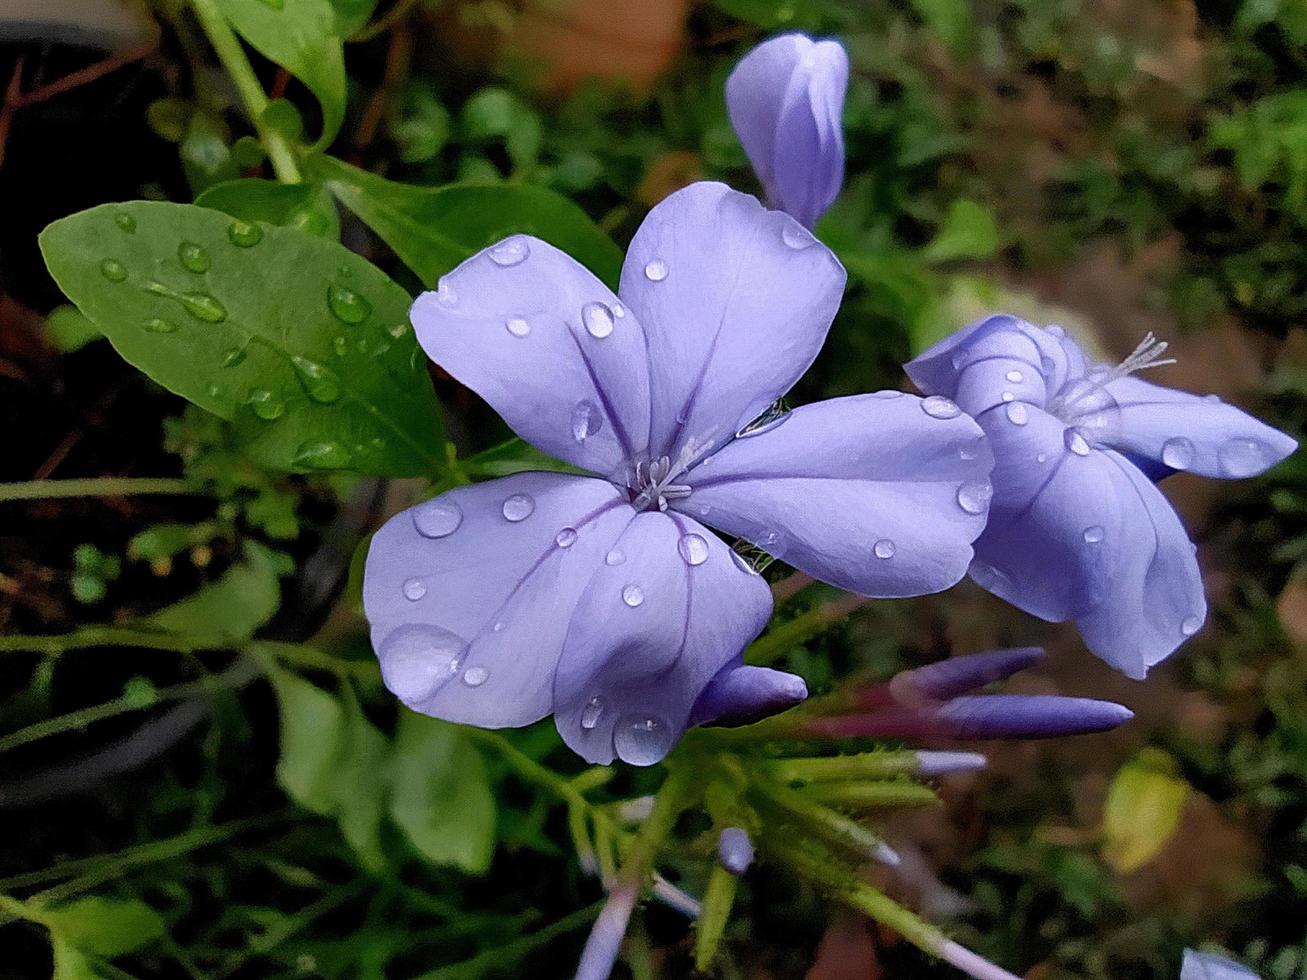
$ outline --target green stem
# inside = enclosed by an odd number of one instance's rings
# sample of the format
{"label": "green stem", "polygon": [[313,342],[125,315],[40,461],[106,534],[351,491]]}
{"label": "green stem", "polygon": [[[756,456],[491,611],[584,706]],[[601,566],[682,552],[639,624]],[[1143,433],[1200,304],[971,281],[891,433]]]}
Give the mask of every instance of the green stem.
{"label": "green stem", "polygon": [[192,8],[224,68],[230,76],[258,134],[266,149],[278,180],[284,183],[300,183],[302,179],[294,149],[282,136],[266,126],[263,117],[269,101],[257,78],[240,42],[213,0],[190,0]]}
{"label": "green stem", "polygon": [[805,826],[814,834],[832,845],[857,856],[892,864],[895,860],[882,839],[857,822],[808,798],[804,794],[760,780],[755,786],[758,795],[773,807]]}
{"label": "green stem", "polygon": [[602,907],[603,902],[596,902],[590,906],[572,913],[533,933],[486,951],[468,960],[441,968],[421,976],[418,980],[472,980],[496,973],[508,971],[534,950],[548,943],[559,936],[584,926],[595,918]]}
{"label": "green stem", "polygon": [[209,495],[208,491],[184,479],[153,478],[98,477],[94,478],[55,480],[41,480],[0,484],[0,502],[64,498],[146,495]]}
{"label": "green stem", "polygon": [[619,873],[619,879],[623,884],[641,886],[652,869],[658,850],[672,830],[678,817],[690,803],[695,774],[691,766],[682,764],[670,767],[669,774],[656,795],[650,814],[641,826],[638,835],[625,857]]}
{"label": "green stem", "polygon": [[914,776],[921,768],[917,751],[880,751],[828,757],[778,759],[764,763],[765,770],[780,784],[843,781],[884,780],[899,776]]}
{"label": "green stem", "polygon": [[385,33],[402,21],[413,11],[421,0],[397,0],[393,7],[385,14],[347,39],[352,42],[365,42]]}
{"label": "green stem", "polygon": [[865,597],[849,594],[817,605],[789,621],[774,627],[765,635],[747,648],[744,655],[745,662],[754,665],[766,665],[775,661],[794,647],[823,632],[869,600]]}
{"label": "green stem", "polygon": [[66,634],[46,635],[17,635],[0,637],[0,652],[28,652],[44,654],[59,654],[70,650],[120,646],[188,653],[205,650],[224,650],[239,647],[242,642],[231,638],[182,635],[140,628],[107,626],[90,626]]}

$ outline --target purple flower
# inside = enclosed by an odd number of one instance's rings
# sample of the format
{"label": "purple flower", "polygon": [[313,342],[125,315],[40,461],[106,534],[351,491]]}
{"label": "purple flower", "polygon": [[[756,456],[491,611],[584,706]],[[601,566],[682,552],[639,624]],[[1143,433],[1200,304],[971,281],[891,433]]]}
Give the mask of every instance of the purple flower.
{"label": "purple flower", "polygon": [[842,113],[849,75],[848,55],[838,41],[817,41],[796,32],[777,37],[760,44],[741,60],[726,81],[726,99],[730,119],[772,205],[789,213],[811,229],[839,194],[844,172]]}
{"label": "purple flower", "polygon": [[719,862],[724,869],[737,876],[745,873],[754,860],[754,847],[747,831],[739,827],[727,827],[719,834],[717,855]]}
{"label": "purple flower", "polygon": [[932,403],[956,405],[976,419],[989,436],[996,459],[990,520],[977,545],[971,577],[985,588],[1026,611],[1049,621],[1075,620],[1090,650],[1131,677],[1141,678],[1202,626],[1207,610],[1194,549],[1181,522],[1153,481],[1180,469],[1224,479],[1256,476],[1293,452],[1296,441],[1212,396],[1202,397],[1144,382],[1132,373],[1158,364],[1166,345],[1148,337],[1121,365],[1092,365],[1080,347],[1058,327],[1040,328],[1012,316],[997,315],[970,325],[911,362],[905,369]]}
{"label": "purple flower", "polygon": [[1185,950],[1182,963],[1181,980],[1257,980],[1257,975],[1234,961],[1213,955],[1199,953],[1193,950]]}
{"label": "purple flower", "polygon": [[386,684],[405,704],[428,715],[486,727],[520,726],[552,714],[566,743],[590,762],[652,764],[666,754],[688,724],[783,707],[804,697],[803,684],[785,674],[741,665],[740,652],[768,621],[772,599],[766,583],[705,525],[751,542],[817,578],[868,596],[905,596],[942,590],[964,575],[984,521],[991,457],[978,427],[963,415],[926,412],[920,399],[894,392],[832,399],[750,424],[791,387],[816,356],[840,301],[846,274],[832,253],[789,217],[719,184],[699,183],[670,196],[652,211],[629,247],[618,297],[575,261],[541,240],[516,235],[469,259],[416,301],[411,315],[423,348],[444,369],[486,399],[525,440],[595,476],[532,472],[450,491],[394,517],[374,536],[366,566],[363,598]]}

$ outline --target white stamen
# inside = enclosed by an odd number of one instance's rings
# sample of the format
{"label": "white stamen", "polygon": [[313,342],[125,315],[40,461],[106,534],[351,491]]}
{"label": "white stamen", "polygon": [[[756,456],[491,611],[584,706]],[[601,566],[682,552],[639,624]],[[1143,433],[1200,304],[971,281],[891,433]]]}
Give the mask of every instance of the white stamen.
{"label": "white stamen", "polygon": [[1176,363],[1176,358],[1162,358],[1169,345],[1167,341],[1159,341],[1150,330],[1133,351],[1120,364],[1107,370],[1106,374],[1100,379],[1100,384],[1106,384],[1112,381],[1146,369]]}
{"label": "white stamen", "polygon": [[701,444],[691,437],[686,443],[679,454],[675,464],[666,456],[637,463],[634,474],[635,481],[633,485],[627,484],[633,493],[632,506],[639,510],[656,508],[660,511],[667,511],[669,501],[682,499],[691,495],[692,489],[691,485],[672,482],[690,468],[713,447],[712,440],[707,440]]}

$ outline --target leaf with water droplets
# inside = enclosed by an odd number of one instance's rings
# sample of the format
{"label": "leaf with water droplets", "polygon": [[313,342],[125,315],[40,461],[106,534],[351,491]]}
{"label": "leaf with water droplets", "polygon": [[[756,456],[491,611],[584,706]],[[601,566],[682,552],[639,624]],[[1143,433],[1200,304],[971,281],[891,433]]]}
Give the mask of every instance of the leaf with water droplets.
{"label": "leaf with water droplets", "polygon": [[[439,472],[443,465],[438,408],[411,330],[404,329],[410,299],[407,293],[355,253],[301,230],[245,221],[207,208],[150,202],[97,207],[54,223],[42,235],[41,244],[53,276],[82,312],[104,333],[121,355],[159,383],[232,423],[253,459],[267,466],[292,470],[340,468],[398,477]],[[135,231],[125,234],[120,219],[131,217]]]}
{"label": "leaf with water droplets", "polygon": [[245,226],[233,225],[229,233],[229,241],[239,246],[251,247],[261,240],[259,223],[298,228],[315,235],[335,241],[340,237],[339,215],[332,197],[322,185],[313,183],[287,184],[252,178],[224,182],[210,187],[196,198],[195,205],[220,211],[244,222]]}

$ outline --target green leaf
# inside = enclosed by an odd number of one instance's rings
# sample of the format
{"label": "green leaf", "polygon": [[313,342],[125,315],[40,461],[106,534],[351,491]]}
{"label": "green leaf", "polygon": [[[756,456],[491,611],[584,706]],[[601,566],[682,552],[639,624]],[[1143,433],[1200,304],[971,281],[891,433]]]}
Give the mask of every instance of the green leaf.
{"label": "green leaf", "polygon": [[337,13],[330,0],[217,0],[220,9],[238,33],[265,57],[283,67],[306,85],[317,98],[322,108],[323,131],[317,145],[326,146],[335,137],[344,119],[347,91],[342,41],[339,32]]}
{"label": "green leaf", "polygon": [[336,816],[342,833],[365,867],[378,872],[386,865],[379,833],[385,813],[390,771],[391,746],[386,737],[368,721],[354,697],[345,698],[345,708],[341,759],[337,769],[333,792]]}
{"label": "green leaf", "polygon": [[571,255],[614,289],[620,275],[622,253],[575,203],[545,188],[518,185],[456,184],[427,188],[392,182],[324,155],[311,164],[339,200],[371,227],[428,286],[480,249],[509,235],[519,233],[537,236]]}
{"label": "green leaf", "polygon": [[47,335],[55,347],[64,352],[72,352],[103,336],[100,330],[74,306],[64,305],[53,309],[46,318]]}
{"label": "green leaf", "polygon": [[1176,831],[1184,805],[1191,792],[1190,785],[1177,775],[1175,760],[1158,749],[1146,749],[1119,770],[1109,787],[1104,809],[1104,832],[1103,857],[1117,872],[1127,874],[1140,868],[1160,852]]}
{"label": "green leaf", "polygon": [[987,208],[971,200],[959,199],[952,204],[936,236],[922,251],[923,256],[928,262],[939,263],[964,259],[981,259],[991,257],[999,246],[999,234],[993,215]]}
{"label": "green leaf", "polygon": [[52,936],[85,953],[108,958],[119,956],[141,948],[161,937],[165,932],[163,919],[152,907],[140,900],[87,896],[66,904],[42,910],[38,919],[51,930]]}
{"label": "green leaf", "polygon": [[502,141],[515,170],[528,169],[536,163],[542,140],[542,128],[539,116],[511,91],[497,86],[481,90],[466,102],[461,113],[461,126],[465,140],[472,142],[492,140]]}
{"label": "green leaf", "polygon": [[965,54],[975,33],[968,0],[911,0],[913,6],[921,17],[953,54]]}
{"label": "green leaf", "polygon": [[820,22],[820,16],[811,0],[713,0],[713,5],[734,17],[767,29]]}
{"label": "green leaf", "polygon": [[245,544],[245,560],[229,569],[222,578],[189,597],[164,608],[148,617],[148,622],[161,629],[183,634],[219,635],[236,639],[246,639],[272,618],[280,604],[279,576],[286,571],[286,557],[251,540]]}
{"label": "green leaf", "polygon": [[339,765],[346,743],[346,722],[344,709],[336,697],[296,675],[282,670],[274,670],[269,674],[280,706],[280,755],[276,770],[277,781],[293,800],[310,811],[325,816],[333,815],[337,806]]}
{"label": "green leaf", "polygon": [[484,873],[492,860],[496,836],[495,802],[481,755],[456,725],[408,712],[401,714],[395,741],[395,769],[390,814],[419,852],[436,864],[452,864],[472,874]]}
{"label": "green leaf", "polygon": [[335,12],[336,20],[336,33],[343,38],[349,38],[365,26],[372,16],[378,4],[378,0],[331,0],[331,4]]}
{"label": "green leaf", "polygon": [[190,115],[185,137],[182,141],[179,150],[184,172],[189,185],[195,194],[216,183],[236,178],[239,174],[238,168],[232,157],[229,145],[230,133],[221,118],[206,110],[197,110]]}
{"label": "green leaf", "polygon": [[580,473],[584,471],[547,455],[519,438],[512,438],[459,462],[459,467],[470,476],[484,479],[506,476],[525,471],[542,471],[568,473]]}
{"label": "green leaf", "polygon": [[293,470],[346,469],[377,475],[411,476],[438,472],[443,464],[443,438],[435,398],[407,318],[409,295],[381,272],[347,249],[299,230],[238,221],[202,207],[151,202],[101,206],[55,222],[41,234],[41,246],[52,275],[74,304],[104,332],[119,353],[157,382],[232,423],[251,460],[268,467]]}
{"label": "green leaf", "polygon": [[335,202],[324,187],[314,184],[286,184],[260,179],[248,178],[225,182],[212,186],[196,198],[196,206],[213,209],[248,222],[260,222],[299,229],[337,242],[340,237],[339,218]]}

